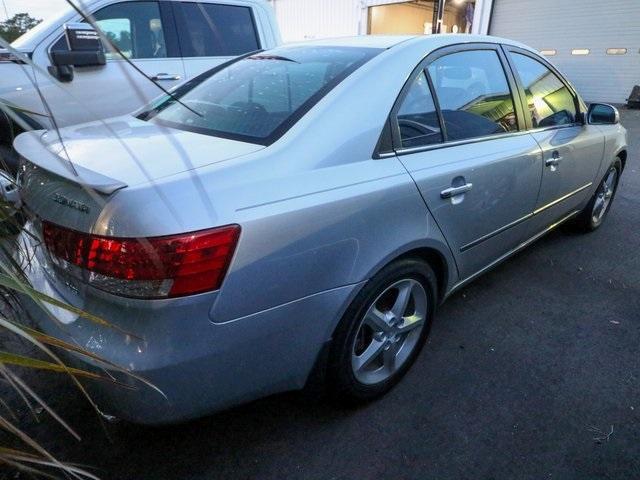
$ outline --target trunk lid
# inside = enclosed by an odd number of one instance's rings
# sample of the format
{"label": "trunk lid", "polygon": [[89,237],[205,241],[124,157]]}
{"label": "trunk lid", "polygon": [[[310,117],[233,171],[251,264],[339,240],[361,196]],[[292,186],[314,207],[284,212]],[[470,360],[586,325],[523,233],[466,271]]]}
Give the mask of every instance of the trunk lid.
{"label": "trunk lid", "polygon": [[54,131],[37,131],[24,133],[15,140],[14,147],[24,161],[19,176],[21,198],[27,209],[40,218],[80,231],[91,232],[93,227],[110,196],[121,189],[154,182],[172,175],[240,157],[261,150],[263,146],[172,129],[156,125],[127,116],[60,129],[60,136]]}
{"label": "trunk lid", "polygon": [[60,129],[60,136],[53,130],[24,134],[16,139],[14,146],[20,155],[30,162],[63,177],[82,183],[108,194],[127,186],[131,187],[197,168],[246,155],[264,148],[264,146],[172,129],[127,116]]}

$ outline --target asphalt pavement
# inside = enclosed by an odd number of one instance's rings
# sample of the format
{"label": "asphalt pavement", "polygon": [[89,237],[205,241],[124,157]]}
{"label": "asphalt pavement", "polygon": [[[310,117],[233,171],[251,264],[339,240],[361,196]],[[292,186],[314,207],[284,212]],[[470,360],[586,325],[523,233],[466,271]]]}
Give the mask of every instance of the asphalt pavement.
{"label": "asphalt pavement", "polygon": [[632,148],[615,202],[602,229],[584,236],[557,230],[453,296],[439,311],[428,344],[407,377],[383,399],[359,409],[342,409],[298,393],[279,395],[180,426],[152,428],[121,424],[107,426],[110,441],[91,409],[64,377],[34,376],[30,382],[84,438],[79,444],[48,420],[38,425],[23,411],[23,426],[63,459],[94,465],[102,478],[127,480],[300,479],[627,479],[640,478],[640,111],[622,111],[622,120],[629,130]]}

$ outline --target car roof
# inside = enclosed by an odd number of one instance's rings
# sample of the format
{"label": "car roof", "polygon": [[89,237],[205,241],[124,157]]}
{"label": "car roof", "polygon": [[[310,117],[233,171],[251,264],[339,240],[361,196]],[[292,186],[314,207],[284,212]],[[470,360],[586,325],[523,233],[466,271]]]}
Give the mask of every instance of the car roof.
{"label": "car roof", "polygon": [[283,46],[323,46],[346,47],[377,48],[385,49],[390,48],[400,43],[417,37],[414,35],[361,35],[357,36],[350,36],[318,39],[289,43]]}
{"label": "car roof", "polygon": [[430,50],[442,47],[448,45],[468,43],[498,43],[511,45],[520,47],[535,52],[532,48],[513,40],[487,35],[461,34],[435,34],[433,35],[364,35],[310,40],[302,42],[289,43],[284,46],[307,46],[311,45],[318,46],[331,46],[372,48],[389,49],[401,44],[408,43],[414,44],[418,42],[423,43],[425,50]]}

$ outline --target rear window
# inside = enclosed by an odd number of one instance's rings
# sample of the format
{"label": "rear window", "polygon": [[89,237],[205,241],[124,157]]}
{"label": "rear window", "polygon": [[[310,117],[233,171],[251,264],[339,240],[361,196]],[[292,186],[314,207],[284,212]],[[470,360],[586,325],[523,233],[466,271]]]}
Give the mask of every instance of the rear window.
{"label": "rear window", "polygon": [[382,50],[377,49],[349,47],[282,47],[241,59],[221,69],[214,69],[185,84],[172,93],[174,97],[164,96],[138,117],[144,120],[151,120],[170,127],[194,132],[266,145],[274,142],[292,126],[314,105],[345,78]]}

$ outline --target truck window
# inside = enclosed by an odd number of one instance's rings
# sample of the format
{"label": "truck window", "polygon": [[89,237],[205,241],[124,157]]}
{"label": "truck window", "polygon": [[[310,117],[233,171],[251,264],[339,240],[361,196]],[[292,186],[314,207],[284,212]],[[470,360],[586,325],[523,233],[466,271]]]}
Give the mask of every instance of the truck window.
{"label": "truck window", "polygon": [[178,2],[177,14],[178,30],[183,57],[235,56],[258,50],[260,46],[251,9],[247,7],[238,6],[188,2],[182,3]]}
{"label": "truck window", "polygon": [[[145,58],[166,58],[167,54],[159,6],[157,2],[127,2],[114,4],[97,11],[94,15],[97,24],[111,43],[118,47],[128,58],[138,59]],[[117,54],[113,53],[107,53],[108,57]]]}
{"label": "truck window", "polygon": [[[130,2],[116,3],[103,8],[93,14],[96,23],[110,42],[123,52],[126,57],[133,59],[166,58],[167,52],[161,15],[158,3],[154,1],[136,1]],[[67,50],[68,48],[64,35],[52,47],[52,51]],[[108,59],[119,58],[119,55],[107,44],[105,50]]]}

